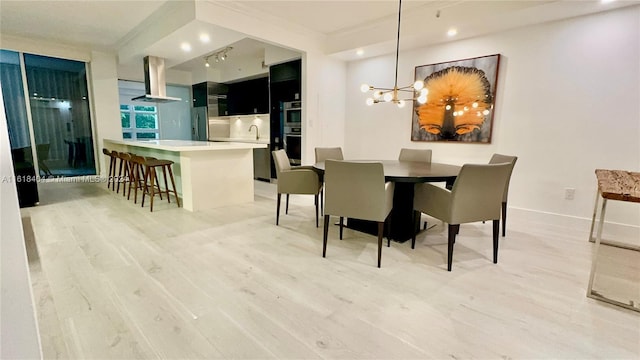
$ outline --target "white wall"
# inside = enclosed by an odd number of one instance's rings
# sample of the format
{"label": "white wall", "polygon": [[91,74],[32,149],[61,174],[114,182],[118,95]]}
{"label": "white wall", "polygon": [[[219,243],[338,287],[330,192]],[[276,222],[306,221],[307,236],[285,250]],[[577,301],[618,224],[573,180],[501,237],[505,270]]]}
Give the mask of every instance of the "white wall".
{"label": "white wall", "polygon": [[23,231],[14,176],[4,105],[0,91],[0,240],[0,359],[31,359],[42,358],[40,342],[36,320]]}
{"label": "white wall", "polygon": [[[584,226],[584,219],[590,218],[596,191],[595,168],[640,170],[640,6],[620,10],[530,27],[401,53],[399,68],[399,85],[411,84],[415,66],[499,53],[502,54],[492,138],[490,145],[410,142],[411,108],[400,109],[390,104],[365,105],[366,94],[359,92],[360,83],[392,88],[395,54],[351,63],[348,67],[347,80],[345,134],[345,158],[391,159],[396,157],[401,147],[432,148],[434,161],[459,164],[470,162],[485,163],[494,152],[519,156],[511,183],[509,205],[553,222]],[[640,241],[640,213],[637,204],[611,202],[607,211],[607,220],[628,225],[616,229]],[[576,188],[575,201],[564,200],[564,187]]]}
{"label": "white wall", "polygon": [[111,53],[106,53],[94,51],[91,58],[89,78],[91,93],[91,103],[93,107],[92,114],[95,138],[99,168],[99,174],[107,177],[108,165],[105,165],[107,157],[102,154],[103,142],[104,139],[122,139],[122,135],[120,119],[117,68],[116,55]]}

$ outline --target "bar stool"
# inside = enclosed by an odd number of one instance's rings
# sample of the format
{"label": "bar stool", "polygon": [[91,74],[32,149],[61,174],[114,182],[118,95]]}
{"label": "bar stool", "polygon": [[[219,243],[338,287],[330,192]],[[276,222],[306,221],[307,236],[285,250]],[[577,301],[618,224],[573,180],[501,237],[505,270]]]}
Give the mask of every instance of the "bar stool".
{"label": "bar stool", "polygon": [[134,204],[138,203],[137,202],[137,195],[138,189],[144,190],[145,185],[144,181],[145,177],[145,171],[144,166],[145,160],[143,157],[130,153],[131,157],[131,174],[130,182],[127,199],[130,199],[131,190],[133,186],[134,192]]}
{"label": "bar stool", "polygon": [[[180,207],[180,203],[176,188],[175,182],[171,167],[174,162],[169,160],[155,159],[144,159],[144,165],[145,169],[144,176],[144,187],[142,199],[142,207],[144,207],[145,194],[150,194],[150,211],[153,212],[153,201],[155,193],[155,189],[154,182],[157,178],[156,169],[158,167],[162,167],[165,183],[166,193],[168,202],[170,203],[169,187],[166,173],[168,170],[173,189],[172,191],[175,196],[178,207]],[[150,181],[150,186],[147,186],[147,181]]]}
{"label": "bar stool", "polygon": [[[129,167],[130,155],[123,152],[119,152],[115,154],[120,161],[119,163],[118,170],[116,193],[119,193],[120,185],[122,182],[123,177],[126,179],[129,175]],[[125,193],[126,182],[123,186],[123,197]],[[122,171],[124,167],[124,172]]]}
{"label": "bar stool", "polygon": [[113,184],[112,188],[114,188],[111,190],[115,190],[115,185],[114,180],[115,174],[115,170],[117,158],[117,152],[113,151],[110,151],[105,148],[102,149],[103,154],[109,156],[110,159],[109,172],[107,180],[107,188],[109,188]]}
{"label": "bar stool", "polygon": [[120,171],[124,166],[124,174],[119,173],[118,178],[118,182],[117,193],[119,193],[120,183],[124,184],[123,185],[123,190],[122,197],[126,196],[127,183],[129,183],[129,190],[131,185],[130,186],[132,176],[131,171],[131,155],[127,153],[122,153],[117,153],[120,160]]}
{"label": "bar stool", "polygon": [[[160,184],[157,173],[154,172],[155,178],[155,183],[157,187],[157,190],[161,200],[162,200],[162,189],[160,188]],[[157,160],[157,158],[153,157],[149,157],[145,156],[144,159],[147,160]],[[168,189],[166,174],[166,172],[164,172],[164,176],[165,184],[166,188]]]}

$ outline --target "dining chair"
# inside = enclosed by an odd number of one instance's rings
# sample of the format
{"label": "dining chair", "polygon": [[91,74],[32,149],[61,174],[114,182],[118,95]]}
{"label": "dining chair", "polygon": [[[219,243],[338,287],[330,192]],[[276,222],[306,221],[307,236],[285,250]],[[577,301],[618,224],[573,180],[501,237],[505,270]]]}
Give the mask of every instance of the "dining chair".
{"label": "dining chair", "polygon": [[[315,147],[315,163],[327,161],[327,159],[338,160],[344,160],[342,149],[341,147]],[[324,185],[324,172],[319,173],[320,182]],[[322,190],[319,197],[324,198],[324,186]]]}
{"label": "dining chair", "polygon": [[432,149],[416,149],[402,148],[400,152],[398,160],[401,161],[411,161],[431,163],[432,155]]}
{"label": "dining chair", "polygon": [[310,167],[291,167],[290,162],[285,150],[280,150],[272,151],[276,170],[277,182],[277,202],[276,225],[279,225],[279,220],[281,201],[281,195],[286,193],[286,207],[285,214],[288,214],[289,194],[305,194],[314,195],[315,199],[316,221],[316,228],[319,224],[318,204],[319,196],[322,186],[318,173]]}
{"label": "dining chair", "polygon": [[[409,161],[431,163],[432,155],[432,149],[417,149],[401,148],[398,160],[401,161]],[[427,230],[427,221],[424,221],[423,230]]]}
{"label": "dining chair", "polygon": [[341,147],[315,147],[315,159],[316,163],[318,162],[322,162],[328,159],[337,160],[344,160],[342,149]]}
{"label": "dining chair", "polygon": [[[455,238],[459,231],[460,224],[464,223],[493,220],[493,262],[497,264],[500,214],[504,188],[510,174],[511,163],[500,163],[498,164],[464,164],[451,190],[450,190],[427,183],[417,184],[415,188],[414,201],[414,209],[441,220],[448,224],[448,255],[447,270],[451,271]],[[415,248],[415,232],[412,238],[412,248]]]}
{"label": "dining chair", "polygon": [[323,257],[326,257],[326,252],[329,224],[331,215],[340,217],[340,237],[342,241],[344,217],[373,221],[377,222],[378,228],[378,269],[381,265],[381,253],[384,224],[392,208],[393,202],[394,182],[385,182],[385,178],[382,163],[366,162],[352,162],[327,159],[325,163],[325,173],[326,199],[324,219],[323,248]]}
{"label": "dining chair", "polygon": [[509,176],[505,185],[502,201],[502,236],[504,237],[506,233],[507,200],[510,180],[517,158],[516,156],[512,156],[499,154],[495,153],[492,157],[489,162],[489,164],[502,163],[510,163],[511,166],[509,172]]}

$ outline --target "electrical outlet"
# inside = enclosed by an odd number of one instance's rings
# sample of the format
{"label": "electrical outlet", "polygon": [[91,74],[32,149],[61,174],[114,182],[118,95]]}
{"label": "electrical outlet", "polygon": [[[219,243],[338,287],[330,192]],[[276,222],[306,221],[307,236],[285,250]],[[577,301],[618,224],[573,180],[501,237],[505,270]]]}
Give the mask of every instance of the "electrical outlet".
{"label": "electrical outlet", "polygon": [[574,200],[575,194],[575,188],[565,188],[565,200]]}

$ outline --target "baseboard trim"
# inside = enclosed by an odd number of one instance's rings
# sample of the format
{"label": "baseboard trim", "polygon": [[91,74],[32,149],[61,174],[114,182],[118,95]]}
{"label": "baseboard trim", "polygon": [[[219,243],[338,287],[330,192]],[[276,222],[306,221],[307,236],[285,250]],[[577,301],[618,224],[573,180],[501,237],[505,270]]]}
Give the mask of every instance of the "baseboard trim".
{"label": "baseboard trim", "polygon": [[[508,215],[507,219],[520,220],[527,222],[538,223],[543,223],[563,228],[567,231],[576,234],[584,234],[585,241],[588,241],[592,218],[587,218],[549,212],[515,207],[508,207]],[[605,221],[602,238],[625,243],[634,246],[640,246],[640,226],[607,221],[605,217]],[[596,236],[594,229],[594,237]]]}

